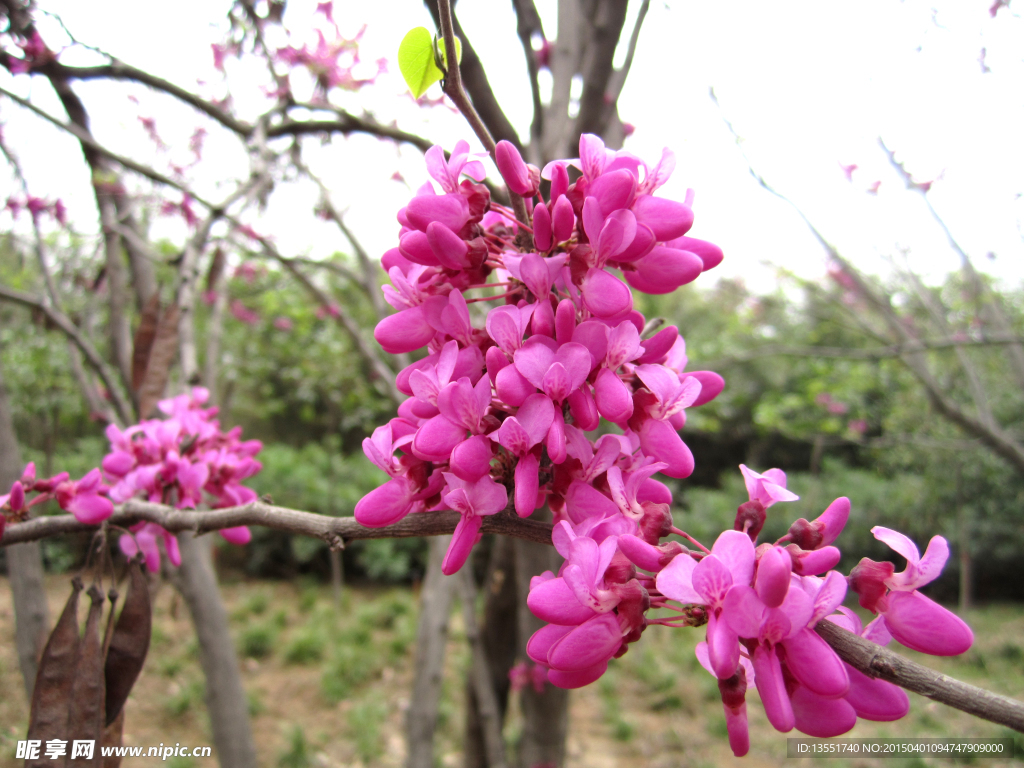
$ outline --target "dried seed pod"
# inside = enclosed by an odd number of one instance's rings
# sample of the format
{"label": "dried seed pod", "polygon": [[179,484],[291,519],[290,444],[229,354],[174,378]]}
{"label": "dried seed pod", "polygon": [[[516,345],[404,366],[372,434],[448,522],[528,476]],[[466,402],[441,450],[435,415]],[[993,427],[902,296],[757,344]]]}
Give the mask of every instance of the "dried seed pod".
{"label": "dried seed pod", "polygon": [[[57,623],[50,635],[40,661],[32,697],[30,718],[27,739],[45,741],[53,739],[65,739],[67,734],[69,704],[78,656],[80,643],[77,611],[80,593],[83,587],[82,580],[77,577],[71,581],[73,590]],[[32,768],[55,765],[53,761],[42,757],[38,760],[26,760],[26,768]]]}
{"label": "dried seed pod", "polygon": [[[122,708],[113,722],[106,726],[103,732],[102,738],[101,747],[121,747],[123,743],[124,708]],[[121,755],[111,754],[102,758],[102,768],[119,768],[122,759]],[[102,748],[98,750],[102,756]]]}
{"label": "dried seed pod", "polygon": [[106,689],[106,725],[110,724],[121,710],[142,668],[150,643],[152,616],[149,590],[138,560],[133,558],[129,563],[128,574],[129,585],[123,607],[110,638],[105,667]]}
{"label": "dried seed pod", "polygon": [[[84,634],[80,642],[78,658],[69,706],[68,726],[64,738],[71,744],[75,740],[92,740],[95,744],[100,741],[105,721],[104,715],[105,687],[103,648],[99,628],[104,602],[104,594],[95,584],[87,591],[92,601],[89,611]],[[82,758],[70,759],[70,750],[67,765],[71,768],[86,768],[100,762],[94,750],[93,758],[87,760]]]}

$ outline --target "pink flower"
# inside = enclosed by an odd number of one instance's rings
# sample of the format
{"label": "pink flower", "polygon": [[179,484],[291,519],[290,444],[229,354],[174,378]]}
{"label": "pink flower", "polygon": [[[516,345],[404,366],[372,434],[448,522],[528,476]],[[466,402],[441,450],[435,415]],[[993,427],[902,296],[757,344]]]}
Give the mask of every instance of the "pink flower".
{"label": "pink flower", "polygon": [[442,497],[444,504],[462,515],[442,564],[442,571],[448,576],[458,571],[466,561],[477,539],[482,522],[482,516],[492,515],[503,510],[508,503],[507,490],[487,476],[471,482],[465,480],[452,473],[443,473],[449,489]]}
{"label": "pink flower", "polygon": [[741,463],[740,467],[750,499],[759,501],[767,508],[780,501],[794,501],[800,498],[786,489],[786,475],[781,469],[770,469],[761,474],[754,472]]}
{"label": "pink flower", "polygon": [[907,559],[906,569],[897,574],[890,563],[876,563],[865,557],[851,573],[849,579],[851,588],[858,593],[862,607],[884,616],[885,626],[895,639],[913,650],[939,656],[958,655],[968,650],[973,643],[973,633],[963,620],[917,591],[940,575],[949,554],[948,544],[942,536],[933,536],[923,557],[909,537],[890,529],[875,525],[871,534]]}

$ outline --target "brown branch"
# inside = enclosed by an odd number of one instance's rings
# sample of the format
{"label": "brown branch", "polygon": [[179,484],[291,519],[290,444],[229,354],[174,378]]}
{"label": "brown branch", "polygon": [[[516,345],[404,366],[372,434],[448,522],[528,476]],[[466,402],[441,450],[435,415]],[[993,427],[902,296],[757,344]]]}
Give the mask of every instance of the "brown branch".
{"label": "brown branch", "polygon": [[75,125],[66,123],[50,115],[30,102],[5,89],[0,86],[0,94],[7,97],[24,108],[28,109],[49,122],[74,136],[86,147],[115,161],[124,167],[156,182],[173,188],[188,194],[197,202],[211,209],[216,209],[216,205],[191,191],[188,187],[159,172],[154,169],[118,154],[100,144],[90,135]]}
{"label": "brown branch", "polygon": [[844,661],[870,677],[884,680],[980,718],[1007,726],[1017,731],[1024,732],[1024,703],[968,684],[939,673],[852,633],[827,620],[821,620],[815,629]]}
{"label": "brown branch", "polygon": [[633,62],[641,28],[649,10],[650,0],[643,0],[637,16],[629,42],[626,56],[622,67],[613,74],[610,87],[610,102],[614,105],[618,99],[624,86]]}
{"label": "brown branch", "polygon": [[543,105],[540,92],[538,59],[532,45],[533,35],[538,34],[544,37],[542,22],[533,0],[512,0],[517,18],[517,33],[520,39],[526,61],[531,88],[533,115],[531,126],[531,144],[530,148],[534,163],[544,165],[540,160],[540,146],[544,128],[543,117]]}
{"label": "brown branch", "polygon": [[[478,55],[456,17],[451,12],[451,4],[446,3],[449,9],[453,34],[461,39],[462,47],[462,61],[458,66],[462,82],[483,122],[491,134],[499,140],[506,140],[512,143],[522,152],[523,148],[514,127],[503,111],[493,91]],[[439,29],[444,30],[441,3],[436,0],[429,0],[426,4]]]}
{"label": "brown branch", "polygon": [[[257,525],[300,535],[323,539],[334,545],[347,540],[386,538],[402,538],[451,534],[460,520],[460,514],[450,511],[410,514],[398,523],[380,528],[366,528],[351,518],[339,518],[276,506],[262,501],[256,501],[246,505],[209,511],[181,511],[169,506],[137,500],[130,500],[118,506],[106,524],[127,527],[141,521],[156,523],[171,532],[190,531],[199,534],[242,525]],[[54,515],[6,525],[0,547],[64,534],[95,530],[97,526],[81,523],[70,514]],[[507,509],[501,513],[483,518],[482,533],[495,533],[545,544],[551,544],[552,525],[518,517],[512,510]]]}
{"label": "brown branch", "polygon": [[289,119],[267,127],[267,138],[324,133],[340,133],[346,135],[359,132],[411,144],[424,152],[434,144],[423,137],[364,118],[360,118],[338,110],[339,118],[331,120],[311,120],[305,121]]}
{"label": "brown branch", "polygon": [[575,129],[576,136],[586,133],[604,135],[612,110],[606,99],[609,94],[609,85],[614,71],[613,66],[614,53],[625,22],[627,3],[623,0],[598,0],[593,14],[586,19],[589,27],[589,38],[585,45],[585,54],[582,68],[583,86]]}
{"label": "brown branch", "polygon": [[132,407],[122,394],[114,375],[97,351],[76,325],[64,314],[49,304],[28,294],[0,285],[0,300],[6,300],[40,311],[76,345],[100,378],[110,394],[117,416],[123,426],[134,422]]}
{"label": "brown branch", "polygon": [[54,61],[33,70],[51,77],[56,77],[69,80],[82,80],[105,79],[134,81],[166,93],[191,106],[242,137],[248,137],[254,129],[252,125],[237,119],[225,110],[191,92],[164,79],[115,59],[111,64],[88,67],[72,67]]}
{"label": "brown branch", "polygon": [[[496,142],[468,97],[462,83],[460,68],[457,57],[449,53],[447,70],[444,81],[444,91],[463,115],[489,154],[495,159]],[[449,0],[438,0],[439,21],[445,45],[445,51],[456,52],[455,36],[452,13]],[[523,197],[509,190],[511,204],[517,220],[526,225],[530,220]],[[520,227],[516,243],[524,250],[530,250],[532,246],[532,234]]]}

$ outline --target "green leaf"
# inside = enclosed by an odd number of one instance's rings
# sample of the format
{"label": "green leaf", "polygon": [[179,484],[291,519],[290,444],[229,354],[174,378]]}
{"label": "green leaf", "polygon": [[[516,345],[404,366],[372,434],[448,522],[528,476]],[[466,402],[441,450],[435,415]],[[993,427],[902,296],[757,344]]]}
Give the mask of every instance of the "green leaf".
{"label": "green leaf", "polygon": [[432,84],[440,80],[445,74],[436,66],[434,58],[434,44],[432,34],[424,27],[418,27],[411,30],[404,38],[399,46],[398,55],[399,68],[414,98],[420,98]]}
{"label": "green leaf", "polygon": [[[409,31],[399,46],[398,55],[399,68],[414,98],[420,98],[430,86],[444,77],[444,70],[438,66],[438,59],[443,63],[447,61],[444,51],[444,40],[437,41],[436,48],[434,38],[426,28],[420,27]],[[461,61],[461,41],[456,37],[456,60]]]}

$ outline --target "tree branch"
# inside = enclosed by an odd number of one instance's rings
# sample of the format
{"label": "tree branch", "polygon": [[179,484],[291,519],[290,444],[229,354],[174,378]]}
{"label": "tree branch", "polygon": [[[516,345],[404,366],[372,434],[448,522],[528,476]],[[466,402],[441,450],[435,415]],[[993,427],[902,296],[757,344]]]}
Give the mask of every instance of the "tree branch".
{"label": "tree branch", "polygon": [[[339,518],[276,506],[262,501],[256,501],[246,505],[209,511],[181,511],[169,506],[137,500],[130,500],[119,506],[105,524],[126,527],[142,521],[153,522],[173,533],[187,530],[199,534],[242,525],[258,525],[295,534],[323,539],[333,546],[341,546],[345,540],[433,536],[453,533],[461,515],[451,511],[411,514],[399,522],[382,528],[366,528],[351,518]],[[0,547],[63,534],[95,530],[97,526],[81,523],[70,514],[54,515],[6,525]],[[551,544],[552,525],[532,520],[519,518],[511,508],[500,513],[484,517],[482,533],[495,533],[545,544]]]}
{"label": "tree branch", "polygon": [[121,392],[115,377],[97,351],[71,320],[61,312],[47,303],[30,295],[0,285],[0,300],[6,300],[40,311],[72,341],[85,356],[91,366],[99,376],[110,394],[118,418],[123,426],[134,422],[132,408]]}
{"label": "tree branch", "polygon": [[544,130],[543,117],[543,104],[541,99],[537,56],[532,46],[533,36],[539,34],[544,37],[542,22],[533,0],[512,0],[517,18],[517,31],[523,50],[526,61],[531,88],[533,111],[533,118],[531,124],[531,140],[530,151],[532,162],[543,167],[540,156],[541,150],[541,138]]}
{"label": "tree branch", "polygon": [[[493,91],[478,55],[457,19],[451,12],[451,5],[444,1],[448,6],[454,35],[461,39],[462,47],[462,61],[456,67],[460,72],[465,89],[469,94],[473,104],[490,133],[498,139],[512,142],[522,153],[523,148],[517,133],[502,109]],[[444,24],[440,0],[428,0],[427,6],[440,30],[444,31]]]}
{"label": "tree branch", "polygon": [[582,70],[584,84],[575,129],[576,136],[586,133],[604,135],[611,109],[605,97],[609,95],[609,86],[613,71],[614,53],[625,22],[627,4],[626,0],[596,0],[595,7],[587,19],[590,28]]}
{"label": "tree branch", "polygon": [[[489,154],[495,159],[496,142],[469,99],[463,87],[459,65],[455,56],[450,56],[444,82],[444,91],[463,115]],[[452,12],[449,0],[438,0],[438,6],[440,25],[447,51],[456,51]],[[523,198],[509,189],[509,197],[517,220],[526,226],[530,220]],[[516,243],[525,250],[532,248],[532,235],[520,226]]]}
{"label": "tree branch", "polygon": [[822,620],[816,626],[816,630],[844,661],[870,677],[884,680],[980,718],[1007,726],[1017,731],[1024,732],[1024,703],[968,684],[939,673],[852,633],[827,620]]}

